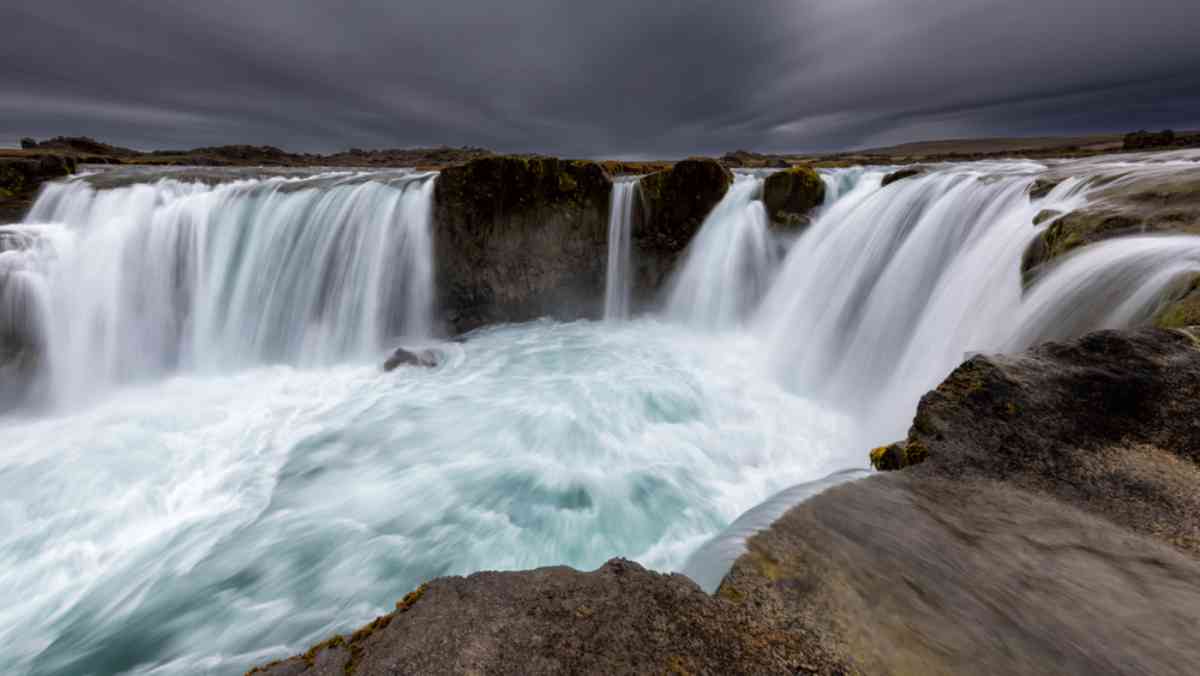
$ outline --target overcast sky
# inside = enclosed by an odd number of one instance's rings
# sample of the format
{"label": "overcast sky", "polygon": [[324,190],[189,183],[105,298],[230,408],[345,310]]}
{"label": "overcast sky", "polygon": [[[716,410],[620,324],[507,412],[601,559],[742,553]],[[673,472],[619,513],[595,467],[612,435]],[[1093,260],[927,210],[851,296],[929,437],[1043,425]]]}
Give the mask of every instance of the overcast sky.
{"label": "overcast sky", "polygon": [[0,0],[0,142],[14,143],[20,136],[85,135],[143,149],[238,143],[271,144],[298,151],[447,144],[596,157],[676,156],[732,150],[805,151],[877,146],[908,141],[998,135],[1027,135],[1200,127],[1200,2],[1193,0],[916,0],[677,1],[409,0],[143,0]]}

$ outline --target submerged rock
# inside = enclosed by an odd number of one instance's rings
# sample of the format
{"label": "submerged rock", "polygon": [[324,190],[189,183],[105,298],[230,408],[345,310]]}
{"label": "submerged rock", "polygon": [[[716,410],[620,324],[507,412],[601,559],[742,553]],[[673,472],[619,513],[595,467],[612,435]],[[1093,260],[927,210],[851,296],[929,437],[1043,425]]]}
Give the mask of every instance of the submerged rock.
{"label": "submerged rock", "polygon": [[550,157],[498,156],[481,158],[443,170],[434,187],[434,238],[439,277],[437,286],[452,329],[460,333],[490,323],[525,321],[542,316],[570,319],[595,315],[603,295],[607,245],[607,223],[612,180],[596,162],[562,160]]}
{"label": "submerged rock", "polygon": [[417,350],[413,351],[403,348],[398,348],[388,357],[383,366],[384,371],[390,372],[401,366],[416,366],[430,368],[437,366],[439,362],[437,353],[431,350]]}
{"label": "submerged rock", "polygon": [[763,201],[772,222],[777,225],[792,228],[802,228],[808,224],[810,212],[824,202],[826,188],[818,173],[808,166],[799,166],[771,174],[764,180]]}

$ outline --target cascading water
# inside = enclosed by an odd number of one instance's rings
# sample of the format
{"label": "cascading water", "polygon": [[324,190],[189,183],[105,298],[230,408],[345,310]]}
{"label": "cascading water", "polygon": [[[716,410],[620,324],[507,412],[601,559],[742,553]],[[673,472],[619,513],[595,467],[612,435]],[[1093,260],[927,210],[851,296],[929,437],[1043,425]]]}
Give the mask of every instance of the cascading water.
{"label": "cascading water", "polygon": [[685,254],[683,265],[671,280],[666,309],[668,316],[698,328],[709,329],[725,329],[737,326],[768,289],[780,261],[780,246],[770,232],[766,210],[761,200],[764,179],[758,176],[738,173],[730,189],[705,220]]}
{"label": "cascading water", "polygon": [[636,179],[618,179],[613,184],[608,233],[608,257],[607,262],[604,318],[610,320],[626,319],[630,316],[631,273],[631,239],[633,204],[638,184]]}
{"label": "cascading water", "polygon": [[[0,418],[0,599],[0,672],[232,674],[363,624],[425,579],[440,575],[554,564],[591,568],[619,554],[665,570],[684,568],[712,589],[751,533],[809,494],[862,475],[868,446],[902,436],[918,397],[973,350],[1019,349],[1039,340],[1138,321],[1152,312],[1164,289],[1200,267],[1200,237],[1130,238],[1084,248],[1021,289],[1020,254],[1038,232],[1032,217],[1043,208],[1069,209],[1089,201],[1090,183],[1068,180],[1043,200],[1031,201],[1025,189],[1044,166],[1019,161],[935,167],[928,174],[881,188],[882,169],[825,171],[829,203],[795,242],[780,242],[769,232],[757,177],[741,175],[689,248],[661,320],[524,324],[484,329],[462,344],[442,344],[438,367],[382,374],[378,359],[393,337],[428,335],[432,277],[428,235],[430,176],[401,172],[255,178],[212,186],[173,179],[97,190],[76,182],[51,187],[38,201],[29,224],[0,230],[21,242],[0,254],[0,276],[21,279],[0,310],[46,329],[26,338],[46,344],[59,392],[106,390],[84,407]],[[1133,164],[1120,172],[1167,171]]]}
{"label": "cascading water", "polygon": [[57,400],[76,400],[121,382],[141,380],[179,369],[221,370],[240,365],[275,362],[312,364],[375,356],[392,337],[428,338],[433,288],[429,225],[433,175],[396,173],[369,177],[350,174],[243,180],[215,185],[169,179],[98,191],[84,180],[50,186],[30,215],[30,221],[66,224],[45,248],[50,257],[36,265],[49,290],[45,315],[50,389]]}

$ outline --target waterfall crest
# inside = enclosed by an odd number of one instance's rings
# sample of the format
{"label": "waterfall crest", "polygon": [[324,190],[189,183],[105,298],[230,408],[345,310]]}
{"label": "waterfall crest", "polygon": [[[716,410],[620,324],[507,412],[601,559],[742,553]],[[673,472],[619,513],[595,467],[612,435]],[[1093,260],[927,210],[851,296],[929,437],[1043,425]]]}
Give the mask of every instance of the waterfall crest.
{"label": "waterfall crest", "polygon": [[28,269],[45,287],[42,310],[50,390],[56,399],[68,399],[121,382],[138,380],[178,369],[216,370],[250,364],[282,362],[305,365],[376,356],[392,337],[424,338],[430,334],[433,292],[430,227],[433,174],[393,172],[381,175],[329,174],[303,178],[253,178],[214,185],[170,179],[97,191],[83,179],[49,186],[30,214],[30,220],[59,224],[50,230],[30,223],[19,227],[26,233],[48,233]]}
{"label": "waterfall crest", "polygon": [[631,253],[631,237],[633,204],[638,184],[636,179],[615,180],[613,184],[609,221],[604,318],[608,320],[628,319],[630,312],[630,297],[632,284]]}

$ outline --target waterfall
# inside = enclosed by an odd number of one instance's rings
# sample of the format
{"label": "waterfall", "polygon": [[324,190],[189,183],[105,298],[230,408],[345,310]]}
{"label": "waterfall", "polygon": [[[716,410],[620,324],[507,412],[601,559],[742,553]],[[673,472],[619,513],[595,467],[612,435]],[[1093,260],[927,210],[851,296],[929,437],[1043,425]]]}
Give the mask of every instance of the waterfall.
{"label": "waterfall", "polygon": [[780,248],[769,229],[767,212],[761,200],[764,178],[748,174],[736,174],[734,183],[706,219],[685,252],[682,268],[676,272],[670,283],[665,312],[675,320],[704,329],[725,329],[738,325],[766,291],[779,264]]}
{"label": "waterfall", "polygon": [[[28,220],[60,224],[28,267],[45,288],[42,311],[50,392],[59,400],[71,400],[117,383],[143,379],[179,369],[217,370],[258,363],[322,364],[346,359],[373,358],[395,337],[423,338],[430,334],[433,277],[430,226],[433,174],[392,172],[369,175],[340,173],[298,178],[253,178],[212,185],[168,178],[98,191],[84,179],[49,186],[32,210]],[[46,228],[26,223],[21,231],[34,234]]]}
{"label": "waterfall", "polygon": [[792,247],[772,288],[754,313],[749,330],[765,341],[765,367],[793,390],[827,401],[861,419],[864,445],[903,436],[920,395],[937,384],[972,351],[1018,351],[1047,339],[1073,337],[1097,328],[1126,327],[1146,319],[1170,285],[1187,271],[1200,271],[1200,237],[1123,238],[1085,248],[1063,260],[1026,291],[1022,287],[1020,267],[1023,251],[1047,224],[1033,226],[1034,215],[1046,208],[1067,212],[1088,204],[1092,185],[1084,178],[1067,179],[1043,199],[1031,200],[1027,187],[1046,167],[1036,163],[1008,161],[945,166],[881,189],[882,170],[838,170],[827,172],[826,181],[844,188]]}
{"label": "waterfall", "polygon": [[624,179],[614,181],[613,185],[609,221],[604,319],[615,320],[628,318],[630,312],[631,274],[631,237],[633,202],[638,184],[637,179]]}

